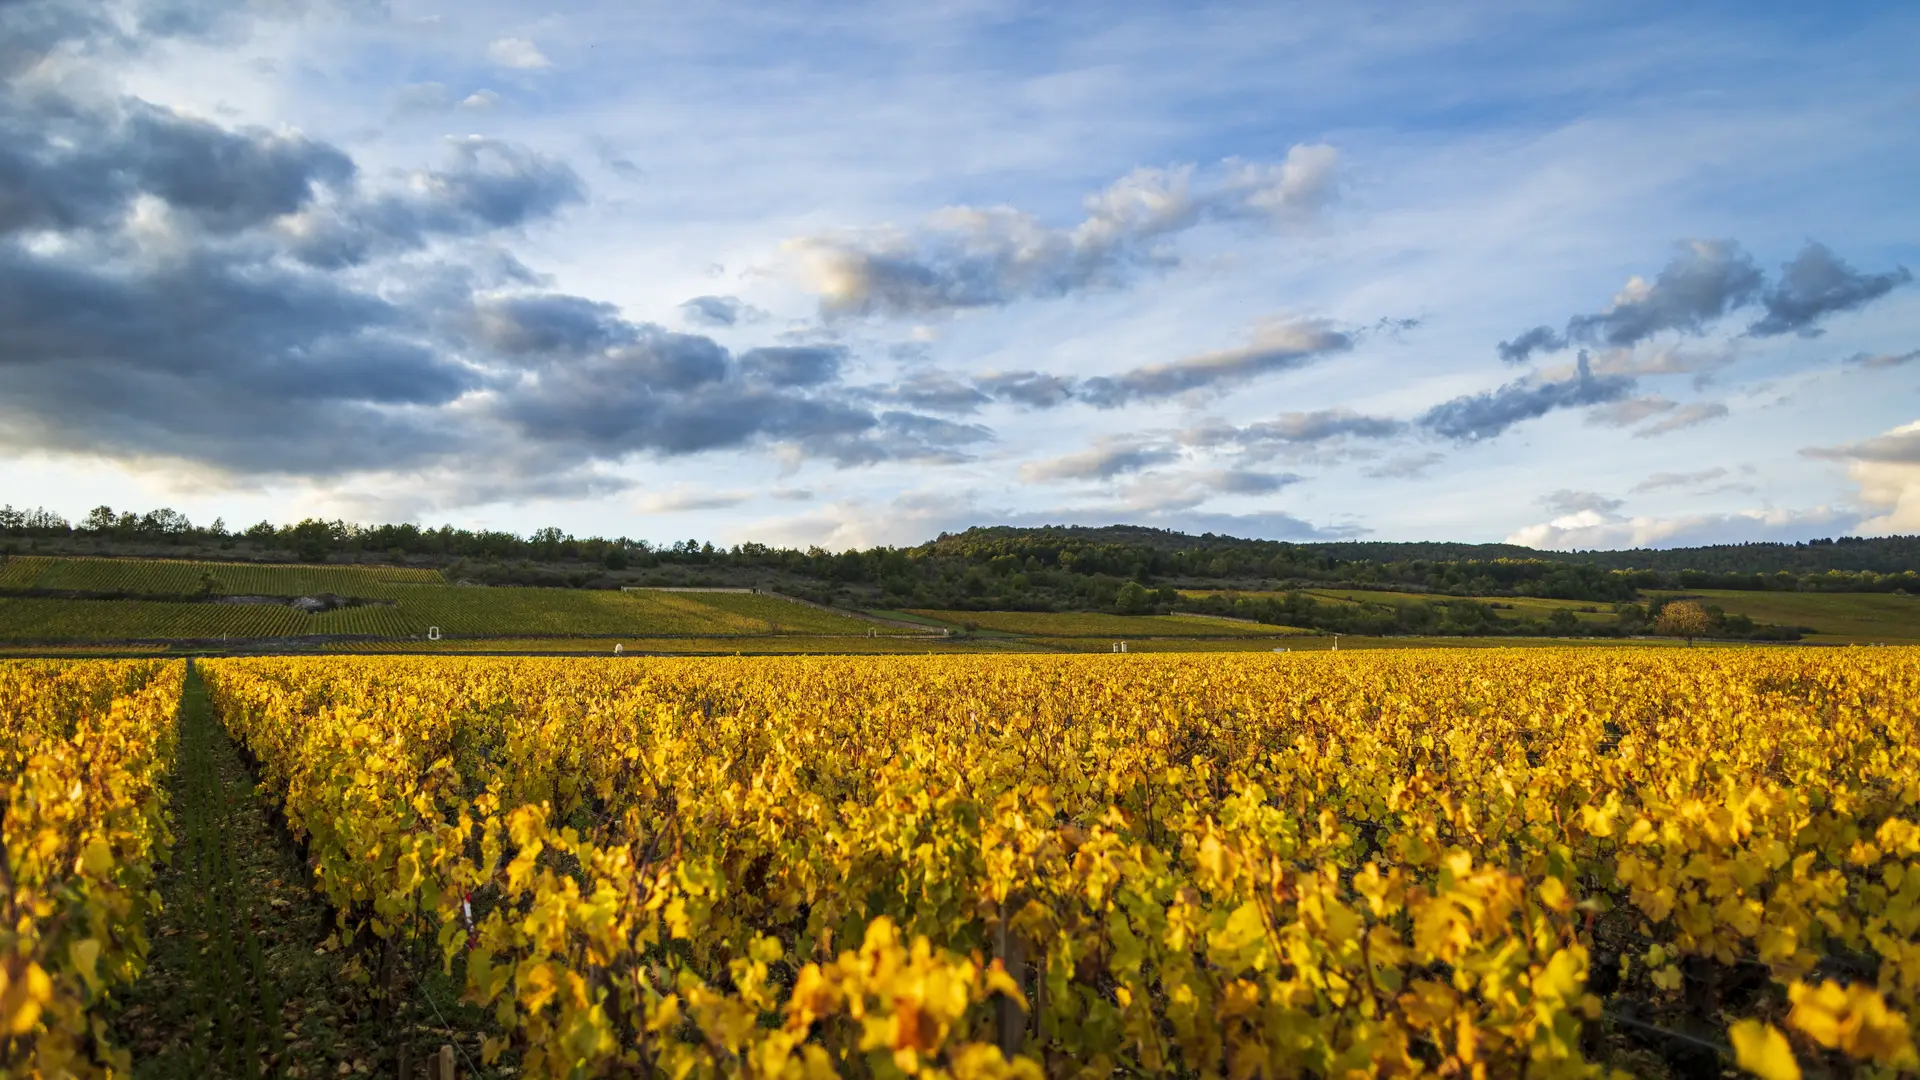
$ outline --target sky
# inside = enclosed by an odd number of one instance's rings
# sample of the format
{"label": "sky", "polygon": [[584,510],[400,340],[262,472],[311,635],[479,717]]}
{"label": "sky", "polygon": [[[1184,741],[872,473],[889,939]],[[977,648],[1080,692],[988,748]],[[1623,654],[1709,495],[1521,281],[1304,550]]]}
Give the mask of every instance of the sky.
{"label": "sky", "polygon": [[170,506],[203,523],[334,519],[841,548],[918,542],[975,524],[1132,524],[1275,539],[1510,541],[1545,548],[1615,548],[1920,532],[1920,77],[1920,7],[1904,3],[1015,3],[996,0],[770,4],[459,0],[0,0],[0,501],[64,512]]}

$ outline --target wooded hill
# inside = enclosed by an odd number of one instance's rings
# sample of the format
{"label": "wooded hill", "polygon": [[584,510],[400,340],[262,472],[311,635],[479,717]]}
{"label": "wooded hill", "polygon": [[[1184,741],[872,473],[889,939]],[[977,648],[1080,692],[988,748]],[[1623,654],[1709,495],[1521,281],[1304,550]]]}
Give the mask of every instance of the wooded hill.
{"label": "wooded hill", "polygon": [[[1662,550],[1550,552],[1503,544],[1269,541],[1118,525],[1105,527],[973,528],[915,545],[833,553],[745,543],[726,548],[690,540],[662,546],[626,538],[578,538],[551,527],[528,535],[404,524],[370,526],[315,520],[278,526],[265,522],[235,533],[220,523],[200,528],[172,510],[118,514],[102,506],[77,525],[43,511],[0,511],[0,552],[387,564],[437,568],[451,581],[591,589],[638,585],[754,586],[848,607],[895,609],[1160,612],[1197,611],[1352,632],[1491,633],[1540,631],[1533,622],[1466,599],[1545,598],[1596,604],[1582,628],[1591,630],[1601,609],[1618,615],[1619,632],[1636,632],[1651,617],[1655,592],[1713,589],[1920,594],[1920,537],[1844,538],[1795,544],[1762,543]],[[1371,602],[1320,603],[1305,592],[1333,587],[1394,593]]]}

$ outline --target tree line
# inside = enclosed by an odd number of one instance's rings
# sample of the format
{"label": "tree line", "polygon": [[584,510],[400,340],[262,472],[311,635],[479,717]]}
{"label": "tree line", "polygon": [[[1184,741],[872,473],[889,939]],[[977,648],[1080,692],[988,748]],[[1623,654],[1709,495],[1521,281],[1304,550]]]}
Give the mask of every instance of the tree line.
{"label": "tree line", "polygon": [[[723,546],[691,539],[662,544],[625,537],[577,537],[553,526],[526,534],[407,523],[371,525],[313,518],[279,526],[265,520],[237,530],[219,519],[202,527],[170,508],[139,512],[96,507],[76,523],[45,509],[17,510],[0,508],[0,535],[8,552],[145,555],[191,558],[403,563],[439,567],[451,578],[500,585],[612,588],[627,584],[759,585],[817,600],[870,606],[984,610],[1202,611],[1344,632],[1446,633],[1540,632],[1543,624],[1468,598],[1538,597],[1591,603],[1613,615],[1621,633],[1639,632],[1657,615],[1638,600],[1644,592],[1731,589],[1920,592],[1920,548],[1914,537],[1852,538],[1798,545],[1752,544],[1653,552],[1546,553],[1507,545],[1299,543],[1184,534],[1125,525],[1102,529],[979,527],[917,545],[836,552],[745,543]],[[1419,598],[1352,604],[1322,604],[1304,590],[1335,587],[1419,594]],[[1184,595],[1182,589],[1258,592],[1266,595],[1222,598]],[[1589,632],[1600,620],[1587,619],[1546,629]],[[1727,562],[1742,552],[1751,558],[1746,566]],[[1750,632],[1729,616],[1734,636]],[[1659,565],[1630,565],[1641,554]],[[1777,568],[1798,560],[1802,570]]]}

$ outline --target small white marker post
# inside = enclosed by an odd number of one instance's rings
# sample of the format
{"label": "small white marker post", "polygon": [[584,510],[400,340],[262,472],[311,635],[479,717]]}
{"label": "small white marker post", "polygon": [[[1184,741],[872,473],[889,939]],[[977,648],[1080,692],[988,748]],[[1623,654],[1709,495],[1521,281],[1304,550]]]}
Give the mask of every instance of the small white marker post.
{"label": "small white marker post", "polygon": [[1335,633],[1331,651],[1338,651],[1338,641],[1339,635]]}
{"label": "small white marker post", "polygon": [[439,641],[441,636],[439,626],[430,626],[427,635],[428,640],[433,641]]}
{"label": "small white marker post", "polygon": [[615,655],[620,655],[623,650],[623,645],[617,642],[613,651]]}

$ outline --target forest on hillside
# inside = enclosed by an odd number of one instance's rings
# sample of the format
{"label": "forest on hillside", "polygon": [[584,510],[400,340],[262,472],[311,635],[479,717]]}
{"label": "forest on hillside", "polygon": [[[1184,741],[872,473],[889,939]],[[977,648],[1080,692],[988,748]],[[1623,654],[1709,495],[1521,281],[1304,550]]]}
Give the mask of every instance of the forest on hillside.
{"label": "forest on hillside", "polygon": [[[102,506],[77,523],[43,510],[17,511],[0,509],[0,552],[239,560],[394,564],[438,568],[448,579],[487,585],[610,588],[632,585],[752,586],[841,606],[967,610],[1101,610],[1128,613],[1195,611],[1355,633],[1514,633],[1553,630],[1536,620],[1502,615],[1491,601],[1508,596],[1583,601],[1614,620],[1584,619],[1582,632],[1641,632],[1657,612],[1647,592],[1710,589],[1920,593],[1920,537],[1842,538],[1794,544],[1762,543],[1664,550],[1552,552],[1495,544],[1273,541],[1185,534],[1135,526],[968,529],[917,545],[837,552],[686,540],[662,545],[627,538],[575,537],[553,527],[522,534],[409,524],[362,525],[317,519],[232,529],[220,521],[201,527],[175,511],[118,512]],[[1332,587],[1392,592],[1374,602],[1325,602],[1307,591]],[[1790,635],[1791,628],[1743,627],[1735,619],[1735,635]]]}

